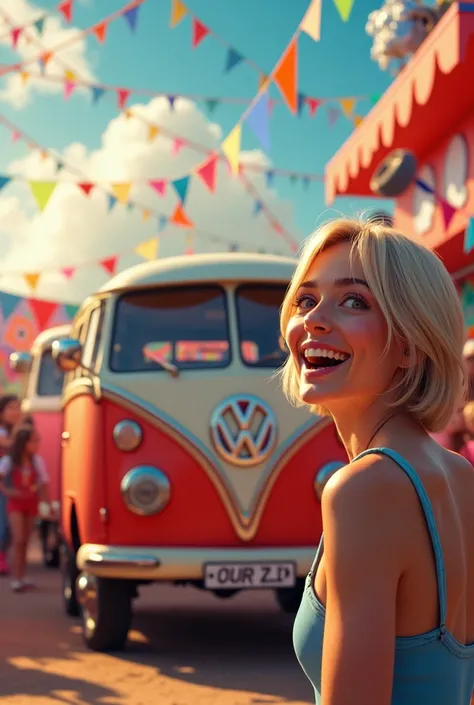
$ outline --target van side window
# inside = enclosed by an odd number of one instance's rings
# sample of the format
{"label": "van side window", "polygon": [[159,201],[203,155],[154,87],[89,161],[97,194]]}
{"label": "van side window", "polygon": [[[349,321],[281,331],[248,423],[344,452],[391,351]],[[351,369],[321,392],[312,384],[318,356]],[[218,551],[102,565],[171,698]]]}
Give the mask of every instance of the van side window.
{"label": "van side window", "polygon": [[43,351],[40,362],[37,383],[37,388],[36,392],[38,396],[60,396],[62,392],[64,377],[64,372],[58,367],[53,359],[51,350],[50,348]]}
{"label": "van side window", "polygon": [[83,344],[83,352],[82,359],[85,366],[95,371],[97,363],[98,352],[100,347],[104,310],[104,302],[102,301],[93,308],[90,314],[87,330]]}

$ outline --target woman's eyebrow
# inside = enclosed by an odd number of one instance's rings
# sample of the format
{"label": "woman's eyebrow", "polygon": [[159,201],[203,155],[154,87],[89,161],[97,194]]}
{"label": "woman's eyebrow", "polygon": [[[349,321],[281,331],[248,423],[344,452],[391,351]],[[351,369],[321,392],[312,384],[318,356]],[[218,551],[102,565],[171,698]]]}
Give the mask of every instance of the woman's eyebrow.
{"label": "woman's eyebrow", "polygon": [[[361,285],[365,287],[370,290],[368,283],[363,279],[355,277],[347,277],[338,279],[333,282],[334,286],[339,287],[343,287],[352,285],[356,284]],[[303,288],[310,289],[318,288],[318,282],[315,280],[311,281],[306,281],[300,284],[299,288]]]}

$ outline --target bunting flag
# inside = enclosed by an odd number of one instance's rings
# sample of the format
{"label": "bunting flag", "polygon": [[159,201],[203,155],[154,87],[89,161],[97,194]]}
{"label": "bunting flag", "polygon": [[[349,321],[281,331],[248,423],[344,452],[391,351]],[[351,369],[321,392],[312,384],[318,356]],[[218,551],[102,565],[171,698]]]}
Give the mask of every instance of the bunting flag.
{"label": "bunting flag", "polygon": [[185,18],[188,13],[188,9],[181,0],[171,0],[171,8],[170,27],[173,28],[175,27]]}
{"label": "bunting flag", "polygon": [[11,177],[5,176],[0,176],[0,191],[11,181]]}
{"label": "bunting flag", "polygon": [[37,204],[40,211],[44,211],[57,185],[57,182],[31,181],[30,180],[29,184],[32,194]]}
{"label": "bunting flag", "polygon": [[101,260],[99,263],[106,272],[113,276],[115,273],[118,261],[118,256],[114,256]]}
{"label": "bunting flag", "polygon": [[74,275],[76,270],[72,267],[66,267],[61,269],[62,274],[67,278],[65,279],[71,279]]}
{"label": "bunting flag", "polygon": [[441,199],[441,205],[444,224],[445,229],[448,230],[450,224],[452,219],[456,212],[456,210],[453,206],[443,199]]}
{"label": "bunting flag", "polygon": [[217,155],[213,154],[204,163],[196,168],[196,174],[203,182],[209,190],[209,191],[214,192],[216,187],[216,181]]}
{"label": "bunting flag", "polygon": [[13,48],[17,47],[18,40],[22,32],[23,27],[14,27],[16,28],[12,28],[10,32],[12,41]]}
{"label": "bunting flag", "polygon": [[158,127],[154,125],[149,125],[148,128],[148,141],[151,142],[157,137],[160,131]]}
{"label": "bunting flag", "polygon": [[239,162],[241,138],[241,125],[239,122],[233,129],[222,143],[221,146],[222,150],[228,161],[232,171],[235,174],[239,172]]}
{"label": "bunting flag", "polygon": [[228,73],[234,68],[242,62],[244,58],[241,54],[231,47],[228,50],[226,64],[225,68],[225,72]]}
{"label": "bunting flag", "polygon": [[127,23],[131,31],[134,32],[136,28],[138,16],[138,13],[140,2],[135,3],[131,8],[124,12],[123,17]]}
{"label": "bunting flag", "polygon": [[348,21],[353,6],[354,0],[334,0],[335,6],[341,18],[344,22]]}
{"label": "bunting flag", "polygon": [[195,226],[188,217],[185,212],[181,203],[179,203],[176,207],[174,212],[168,222],[187,228],[191,228]]}
{"label": "bunting flag", "polygon": [[300,27],[301,31],[305,33],[315,41],[320,41],[321,15],[321,0],[312,0],[312,1],[301,23]]}
{"label": "bunting flag", "polygon": [[354,98],[341,98],[339,101],[343,113],[348,119],[351,118],[353,112],[355,107],[356,101]]}
{"label": "bunting flag", "polygon": [[160,179],[162,180],[153,180],[149,181],[149,183],[150,187],[154,189],[160,196],[165,196],[166,192],[166,184],[167,184],[166,180]]}
{"label": "bunting flag", "polygon": [[29,288],[33,291],[35,291],[38,285],[40,277],[40,273],[24,273],[24,278]]}
{"label": "bunting flag", "polygon": [[289,108],[293,113],[297,113],[298,105],[297,78],[298,50],[297,39],[295,38],[286,51],[273,74],[273,79]]}
{"label": "bunting flag", "polygon": [[111,184],[111,188],[114,196],[121,204],[126,204],[128,200],[132,184],[129,182],[124,183],[117,183]]}
{"label": "bunting flag", "polygon": [[99,43],[104,43],[106,39],[107,31],[107,24],[106,22],[102,22],[98,24],[92,30],[95,36]]}
{"label": "bunting flag", "polygon": [[86,194],[84,195],[89,195],[91,191],[94,187],[94,184],[89,182],[81,182],[83,183],[78,183],[78,187]]}
{"label": "bunting flag", "polygon": [[262,92],[259,98],[248,114],[245,119],[246,124],[250,127],[261,143],[265,150],[270,151],[270,144],[269,121],[270,115],[268,94],[266,92]]}
{"label": "bunting flag", "polygon": [[156,237],[142,243],[135,248],[135,251],[139,256],[148,261],[156,260],[158,256],[159,244],[159,239]]}
{"label": "bunting flag", "polygon": [[118,89],[117,92],[117,102],[119,110],[123,110],[124,109],[128,99],[130,93],[128,90],[124,89]]}
{"label": "bunting flag", "polygon": [[186,197],[189,184],[189,176],[173,181],[172,184],[182,204],[184,204]]}
{"label": "bunting flag", "polygon": [[58,4],[57,9],[63,16],[67,23],[72,23],[73,0],[64,0]]}
{"label": "bunting flag", "polygon": [[199,20],[197,18],[193,18],[193,28],[192,43],[192,47],[195,48],[207,37],[209,33],[209,29]]}
{"label": "bunting flag", "polygon": [[29,307],[33,314],[33,316],[40,330],[46,329],[51,318],[59,306],[58,303],[29,298],[28,303]]}

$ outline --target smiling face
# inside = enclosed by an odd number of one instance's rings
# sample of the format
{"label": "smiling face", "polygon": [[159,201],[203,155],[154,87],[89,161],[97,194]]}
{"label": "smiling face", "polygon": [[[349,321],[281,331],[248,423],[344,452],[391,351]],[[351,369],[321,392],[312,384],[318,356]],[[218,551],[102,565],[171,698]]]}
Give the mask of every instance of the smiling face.
{"label": "smiling face", "polygon": [[351,410],[367,408],[387,397],[387,393],[398,380],[403,362],[402,346],[394,338],[386,355],[388,328],[382,312],[368,286],[361,263],[357,257],[350,258],[351,243],[345,242],[327,248],[316,256],[296,293],[295,308],[286,331],[286,338],[299,378],[300,399],[306,404],[323,407],[333,413],[351,401]]}

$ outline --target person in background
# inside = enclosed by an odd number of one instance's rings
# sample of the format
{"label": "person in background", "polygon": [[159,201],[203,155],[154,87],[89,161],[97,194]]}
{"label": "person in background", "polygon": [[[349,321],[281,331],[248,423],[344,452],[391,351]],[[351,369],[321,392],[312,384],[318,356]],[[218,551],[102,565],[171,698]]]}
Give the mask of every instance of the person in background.
{"label": "person in background", "polygon": [[[8,450],[10,442],[10,438],[13,428],[21,418],[21,409],[19,400],[16,395],[5,395],[0,398],[0,457],[4,456]],[[7,502],[6,498],[0,491],[0,575],[9,575],[9,568],[7,558],[7,554],[9,543],[9,529],[6,506]]]}
{"label": "person in background", "polygon": [[11,586],[13,591],[20,592],[25,588],[34,586],[31,582],[25,579],[27,551],[40,501],[49,505],[49,479],[44,460],[38,454],[40,442],[40,437],[34,426],[29,425],[19,426],[14,430],[8,454],[4,456],[0,462],[0,489],[7,498],[7,511],[13,547],[12,566],[13,579]]}
{"label": "person in background", "polygon": [[469,339],[465,344],[463,350],[463,357],[466,369],[468,381],[468,401],[474,401],[474,339]]}
{"label": "person in background", "polygon": [[465,407],[463,411],[463,415],[466,429],[466,443],[460,448],[459,453],[468,460],[474,467],[474,402],[470,401]]}

